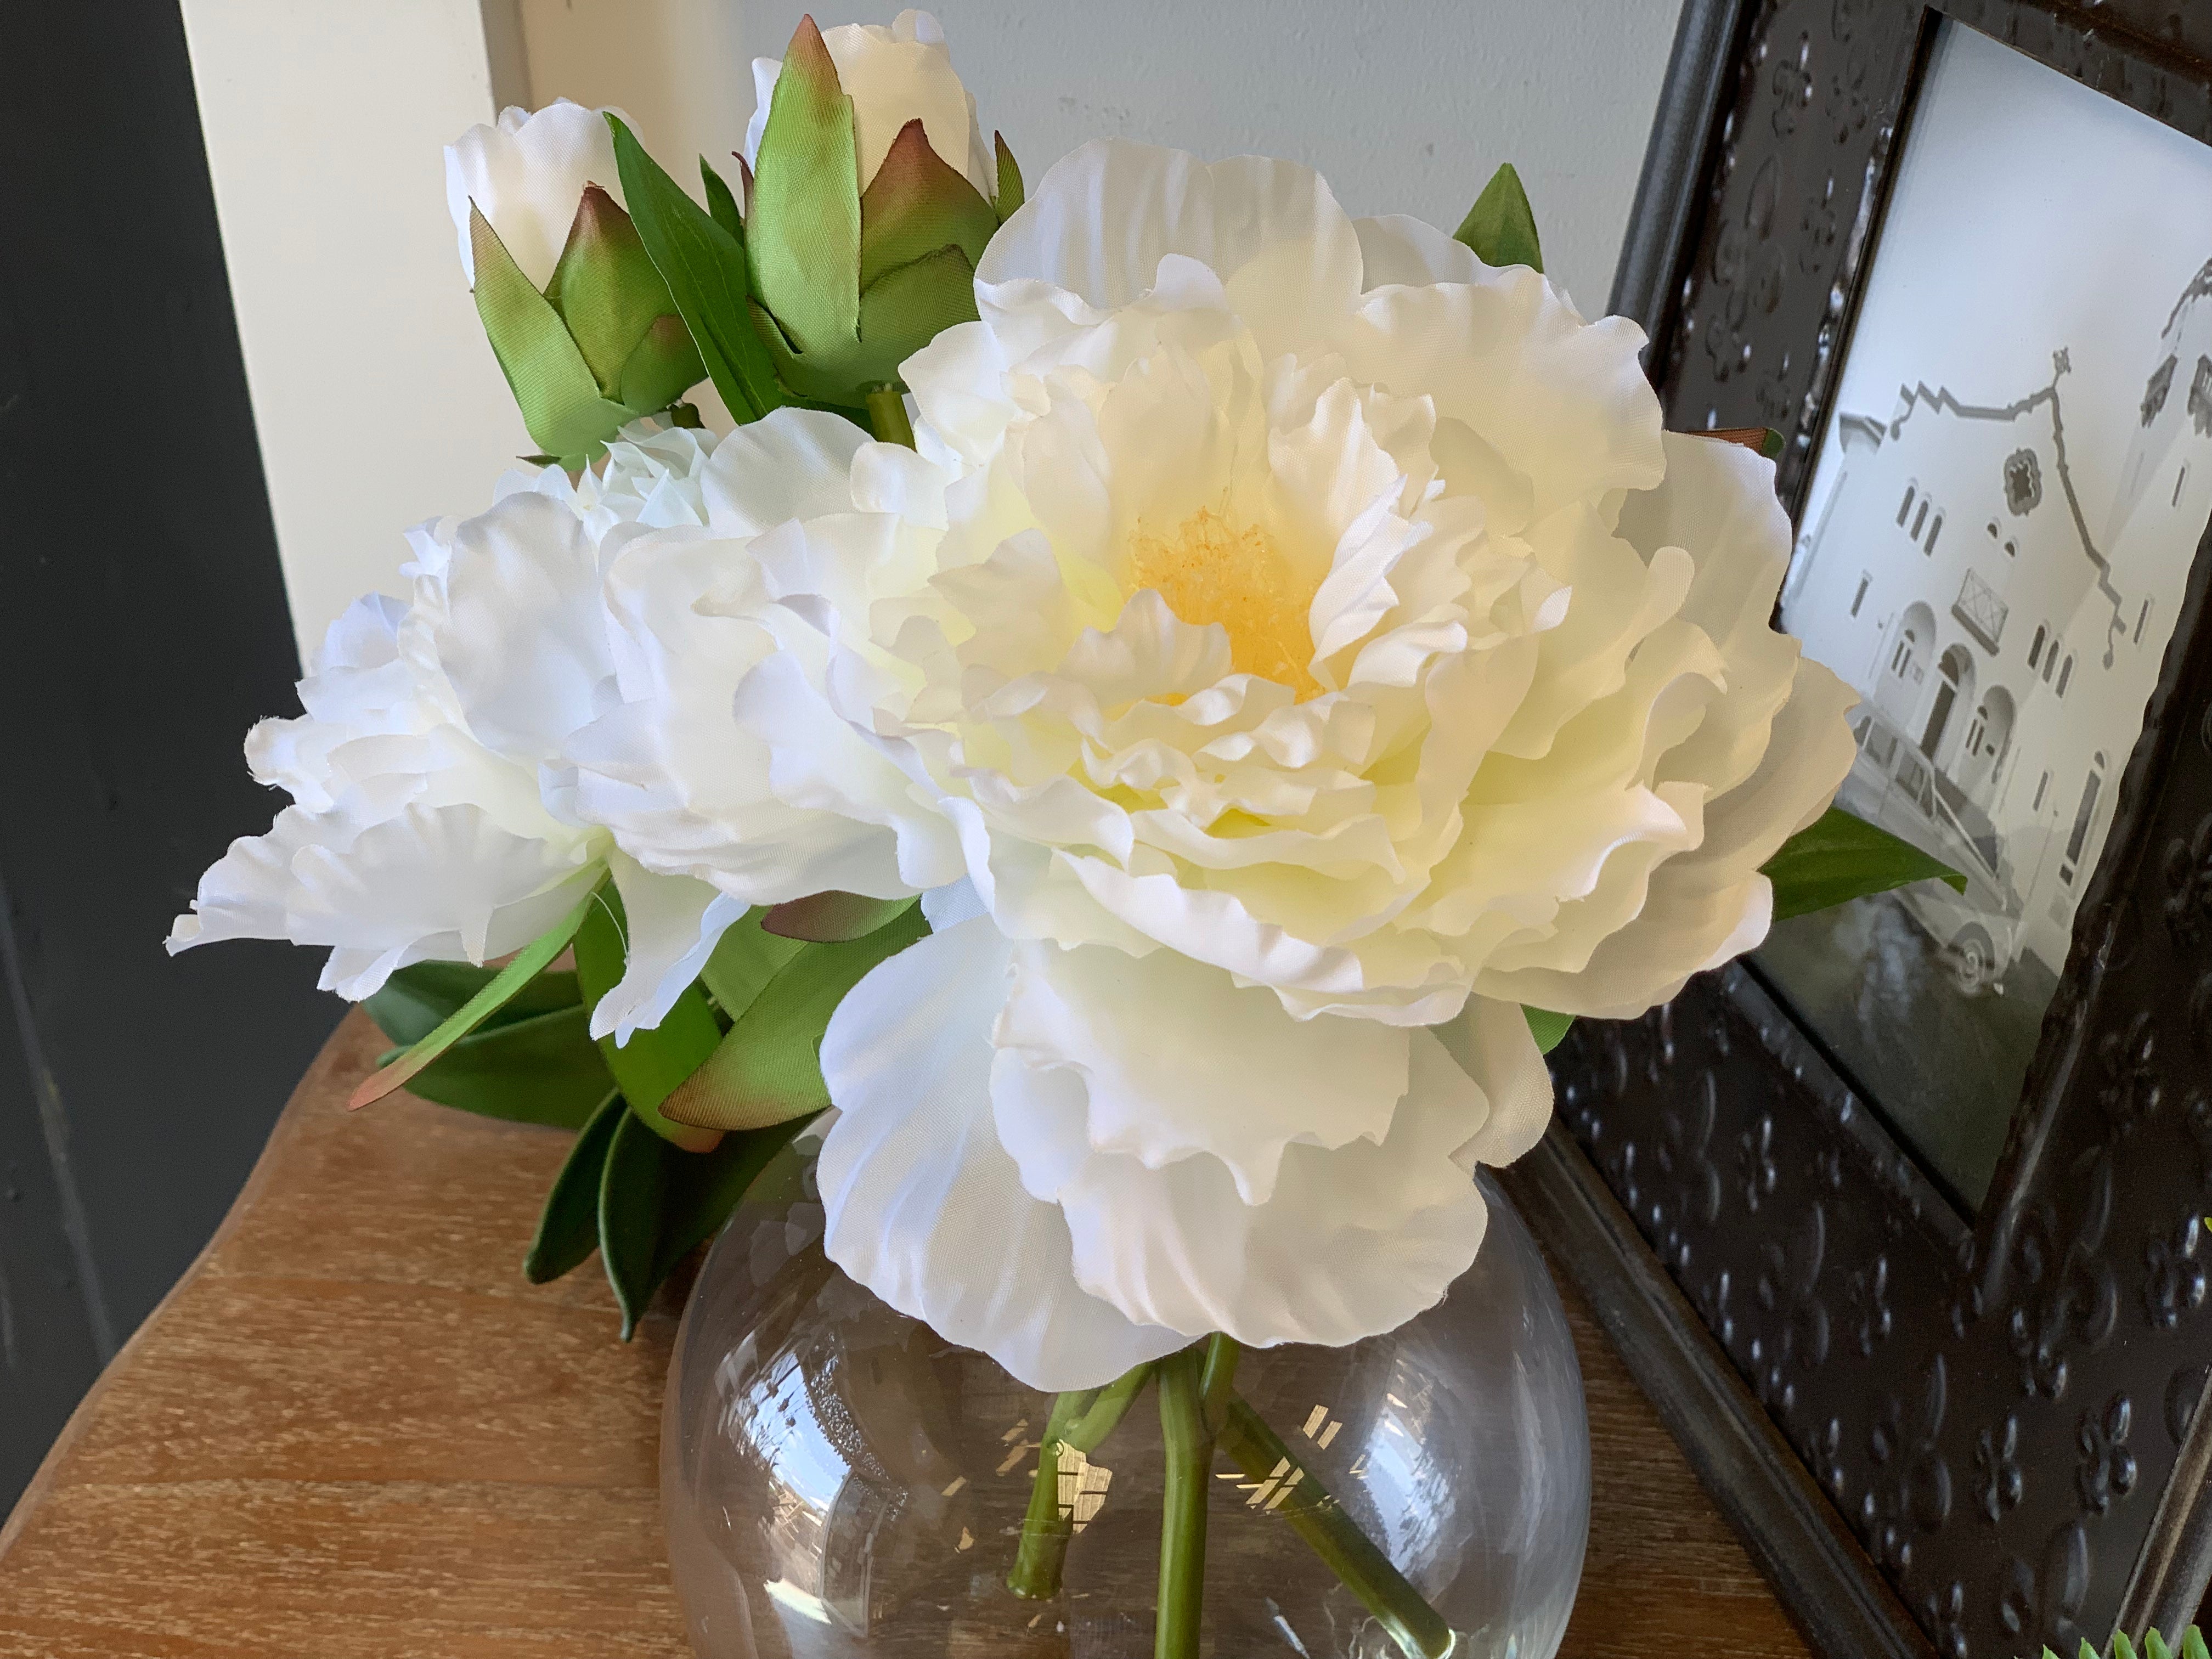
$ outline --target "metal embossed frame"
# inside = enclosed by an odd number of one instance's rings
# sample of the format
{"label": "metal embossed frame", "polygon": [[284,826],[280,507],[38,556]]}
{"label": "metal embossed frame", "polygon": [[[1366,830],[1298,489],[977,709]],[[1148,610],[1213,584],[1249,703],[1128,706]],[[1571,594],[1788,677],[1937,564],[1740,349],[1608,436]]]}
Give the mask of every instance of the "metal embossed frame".
{"label": "metal embossed frame", "polygon": [[[2086,870],[2069,947],[1986,1197],[1971,1214],[1873,1109],[1752,966],[1707,975],[1637,1024],[1581,1023],[1554,1056],[1559,1121],[1510,1182],[1815,1645],[1829,1655],[2021,1656],[2194,1618],[2212,1571],[2212,1412],[2203,1411],[2212,1363],[2204,1218],[2212,1209],[2212,629],[2204,626],[2209,556],[2198,545],[2094,873]],[[1651,334],[1650,367],[1674,430],[1768,425],[1785,434],[1778,487],[1793,513],[1804,507],[1912,115],[1940,31],[1964,23],[2193,139],[2212,143],[2212,0],[1688,0],[1613,302]],[[1982,601],[1978,638],[2003,623]]]}

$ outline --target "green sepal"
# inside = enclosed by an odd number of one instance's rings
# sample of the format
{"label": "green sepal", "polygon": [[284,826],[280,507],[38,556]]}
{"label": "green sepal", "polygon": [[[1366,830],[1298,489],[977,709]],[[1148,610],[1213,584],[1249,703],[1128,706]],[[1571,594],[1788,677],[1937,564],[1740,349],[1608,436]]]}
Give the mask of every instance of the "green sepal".
{"label": "green sepal", "polygon": [[688,1154],[659,1137],[632,1114],[625,1113],[611,1132],[598,1195],[598,1241],[602,1260],[623,1316],[623,1340],[630,1340],[655,1291],[686,1255],[720,1229],[769,1161],[805,1127],[801,1120],[724,1139],[713,1153]]}
{"label": "green sepal", "polygon": [[2172,1659],[2172,1652],[2160,1632],[2154,1628],[2145,1632],[2142,1644],[2142,1659]]}
{"label": "green sepal", "polygon": [[1509,163],[1501,165],[1475,201],[1454,237],[1486,263],[1498,267],[1523,264],[1540,273],[1544,270],[1534,215],[1516,170]]}
{"label": "green sepal", "polygon": [[2108,1649],[2109,1659],[2139,1659],[2134,1644],[2124,1631],[2115,1631],[2112,1634]]}
{"label": "green sepal", "polygon": [[807,945],[758,991],[706,1063],[665,1105],[670,1115],[680,1121],[724,1130],[751,1130],[817,1112],[831,1103],[818,1060],[820,1047],[831,1017],[848,993],[876,965],[927,935],[928,926],[917,905],[866,937],[848,943]]}
{"label": "green sepal", "polygon": [[[674,302],[629,216],[603,187],[590,184],[584,191],[562,252],[545,289],[545,296],[563,322],[605,396],[636,406],[619,391],[624,368],[637,344],[657,319],[674,314]],[[664,405],[693,382],[686,382],[660,401]]]}
{"label": "green sepal", "polygon": [[668,313],[653,319],[622,366],[616,389],[621,401],[628,407],[648,414],[666,410],[706,375],[703,360],[680,316]]}
{"label": "green sepal", "polygon": [[741,244],[744,240],[743,216],[738,203],[727,184],[702,155],[700,159],[702,190],[710,218]]}
{"label": "green sepal", "polygon": [[614,1083],[588,1033],[588,1012],[574,1004],[523,1018],[490,1022],[456,1042],[409,1083],[410,1091],[422,1098],[487,1117],[577,1130],[588,1121]]}
{"label": "green sepal", "polygon": [[566,465],[579,465],[601,452],[605,440],[633,416],[631,411],[602,396],[599,382],[558,313],[516,265],[487,219],[471,204],[471,226],[476,276],[474,296],[480,319],[533,442]]}
{"label": "green sepal", "polygon": [[403,1086],[520,994],[565,948],[598,902],[599,889],[607,883],[604,870],[592,887],[568,914],[514,956],[462,1006],[393,1062],[383,1066],[358,1085],[349,1100],[349,1109],[363,1107]]}
{"label": "green sepal", "polygon": [[[658,1025],[636,1030],[620,1045],[611,1033],[597,1040],[599,1053],[634,1114],[659,1133],[694,1152],[707,1151],[714,1144],[692,1127],[671,1124],[659,1110],[664,1100],[714,1053],[722,1036],[710,1006],[696,983],[685,988]],[[619,892],[611,882],[575,934],[577,974],[586,1006],[593,1009],[623,977],[626,961],[626,922]]]}
{"label": "green sepal", "polygon": [[702,358],[707,372],[733,417],[741,422],[754,420],[787,401],[776,380],[774,364],[751,319],[745,243],[690,199],[643,149],[625,124],[611,113],[609,117],[617,166],[630,216]]}
{"label": "green sepal", "polygon": [[1523,1013],[1540,1054],[1548,1054],[1559,1044],[1574,1024],[1576,1017],[1524,1006]]}
{"label": "green sepal", "polygon": [[996,164],[997,189],[993,205],[996,218],[1002,224],[1024,204],[1025,193],[1024,179],[1013,154],[1001,134],[994,131],[994,137]]}
{"label": "green sepal", "polygon": [[580,1132],[546,1198],[523,1270],[528,1283],[544,1284],[562,1276],[581,1264],[598,1246],[600,1188],[608,1150],[617,1129],[628,1114],[618,1093],[610,1091]]}
{"label": "green sepal", "polygon": [[726,930],[702,970],[701,980],[726,1017],[734,1023],[742,1017],[764,988],[805,947],[803,941],[768,933],[762,926],[769,912],[768,907],[756,907]]}
{"label": "green sepal", "polygon": [[773,318],[756,305],[757,319],[781,379],[801,398],[852,415],[865,408],[867,392],[884,386],[903,391],[898,371],[904,361],[948,326],[976,319],[972,269],[960,248],[949,246],[886,272],[861,298],[861,337],[829,351],[797,353],[784,341]]}
{"label": "green sepal", "polygon": [[1773,886],[1773,920],[1778,922],[1923,879],[1940,878],[1963,894],[1967,884],[1964,874],[1893,835],[1833,805],[1817,822],[1790,837],[1761,868]]}
{"label": "green sepal", "polygon": [[878,899],[841,891],[826,891],[770,907],[759,923],[763,933],[793,940],[817,943],[842,943],[861,939],[890,924],[920,902],[916,896],[896,899]]}
{"label": "green sepal", "polygon": [[2181,1650],[2181,1659],[2212,1659],[2212,1652],[2209,1650],[2197,1626],[2192,1624],[2185,1633]]}
{"label": "green sepal", "polygon": [[971,271],[1000,222],[991,205],[963,175],[951,167],[930,147],[922,121],[918,117],[903,126],[860,199],[860,284],[864,291],[888,271],[947,246],[957,246],[965,255]]}
{"label": "green sepal", "polygon": [[854,111],[819,30],[810,15],[802,19],[784,58],[755,159],[752,200],[745,227],[757,295],[801,355],[837,350],[855,340],[861,328],[860,268],[861,215]]}
{"label": "green sepal", "polygon": [[[463,962],[425,961],[395,970],[380,989],[361,1004],[388,1040],[404,1048],[421,1040],[470,1000],[496,976],[498,970]],[[480,1030],[580,1005],[580,990],[573,971],[546,971],[528,982],[483,1022]]]}

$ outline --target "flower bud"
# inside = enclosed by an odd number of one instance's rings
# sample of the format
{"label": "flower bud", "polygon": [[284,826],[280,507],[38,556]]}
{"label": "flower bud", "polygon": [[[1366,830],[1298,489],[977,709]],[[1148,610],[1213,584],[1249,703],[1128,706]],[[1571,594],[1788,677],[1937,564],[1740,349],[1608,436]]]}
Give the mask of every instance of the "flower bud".
{"label": "flower bud", "polygon": [[953,72],[939,26],[928,14],[908,11],[889,27],[845,26],[824,33],[804,18],[784,58],[756,62],[761,102],[748,135],[745,234],[757,316],[783,381],[803,398],[861,407],[870,389],[898,386],[898,366],[944,328],[975,319],[974,269],[986,243],[1022,198],[1020,175],[1002,139],[986,151],[969,96]]}
{"label": "flower bud", "polygon": [[496,127],[474,127],[447,151],[449,202],[464,232],[465,266],[471,273],[480,317],[531,434],[545,456],[574,469],[602,453],[606,441],[630,420],[665,410],[705,374],[704,365],[672,296],[617,195],[620,185],[609,129],[602,114],[564,100],[526,118],[510,108]]}

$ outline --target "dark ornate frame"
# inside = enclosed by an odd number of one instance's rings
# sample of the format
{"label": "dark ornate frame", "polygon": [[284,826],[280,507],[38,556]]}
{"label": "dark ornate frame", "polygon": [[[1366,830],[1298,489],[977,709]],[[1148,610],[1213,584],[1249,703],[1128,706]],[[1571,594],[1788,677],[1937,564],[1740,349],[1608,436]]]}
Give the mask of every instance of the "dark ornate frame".
{"label": "dark ornate frame", "polygon": [[[2189,1621],[2212,1574],[2212,1326],[2203,1230],[2212,1188],[2212,636],[2206,627],[2208,535],[2143,728],[1990,1197],[1978,1217],[1962,1217],[1745,967],[1707,975],[1638,1024],[1581,1024],[1554,1056],[1559,1120],[1511,1182],[1815,1644],[1829,1655],[2008,1656]],[[1648,328],[1650,368],[1674,429],[1769,426],[1784,433],[1778,491],[1800,506],[1936,25],[1945,15],[1972,26],[2194,137],[2212,143],[2212,0],[1688,0],[1613,302]]]}

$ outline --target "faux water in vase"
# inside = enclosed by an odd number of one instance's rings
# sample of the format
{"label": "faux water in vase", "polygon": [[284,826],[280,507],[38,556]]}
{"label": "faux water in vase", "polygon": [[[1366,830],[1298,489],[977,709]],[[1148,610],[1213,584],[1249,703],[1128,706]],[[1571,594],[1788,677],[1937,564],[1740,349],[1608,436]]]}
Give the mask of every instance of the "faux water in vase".
{"label": "faux water in vase", "polygon": [[[811,1159],[789,1152],[768,1171],[711,1251],[690,1301],[669,1377],[663,1437],[664,1498],[676,1582],[701,1659],[839,1659],[860,1656],[1147,1659],[1153,1652],[1167,1467],[1160,1389],[1139,1376],[1094,1399],[1048,1395],[1022,1386],[983,1354],[951,1345],[857,1285],[823,1257]],[[1578,1367],[1559,1295],[1524,1225],[1486,1178],[1490,1225],[1477,1260],[1438,1305],[1397,1330],[1342,1349],[1292,1346],[1243,1352],[1207,1468],[1200,1650],[1208,1655],[1549,1659],[1562,1636],[1581,1570],[1589,1509],[1589,1450]]]}

